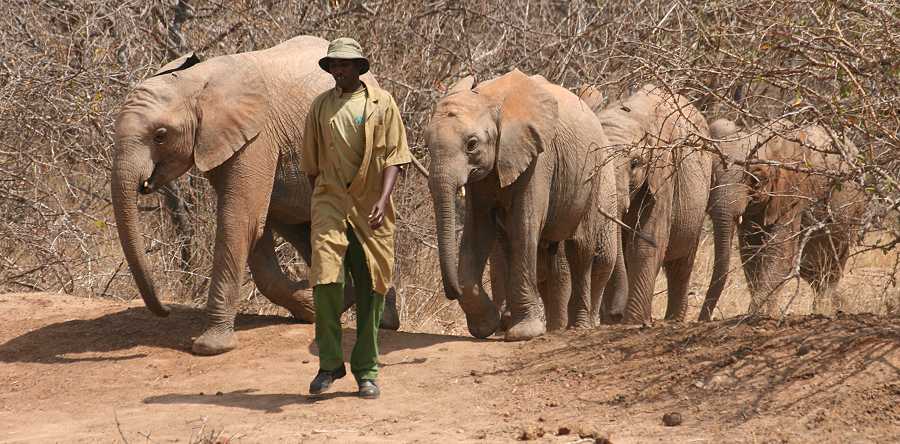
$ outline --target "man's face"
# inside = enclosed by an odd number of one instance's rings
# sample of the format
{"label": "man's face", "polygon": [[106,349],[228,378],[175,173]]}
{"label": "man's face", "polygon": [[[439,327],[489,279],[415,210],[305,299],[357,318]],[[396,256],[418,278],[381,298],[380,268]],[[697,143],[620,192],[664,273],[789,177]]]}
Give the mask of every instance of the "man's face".
{"label": "man's face", "polygon": [[338,87],[342,89],[349,89],[352,87],[356,86],[360,75],[360,65],[356,60],[336,59],[329,59],[328,65],[329,73],[333,76]]}

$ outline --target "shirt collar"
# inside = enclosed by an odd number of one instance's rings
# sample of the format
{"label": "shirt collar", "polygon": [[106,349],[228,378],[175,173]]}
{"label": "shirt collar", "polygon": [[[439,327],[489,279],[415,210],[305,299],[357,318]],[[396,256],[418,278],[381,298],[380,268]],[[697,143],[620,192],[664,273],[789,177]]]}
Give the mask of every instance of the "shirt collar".
{"label": "shirt collar", "polygon": [[[333,89],[334,93],[336,97],[340,97],[345,93],[340,87],[336,86]],[[361,84],[360,89],[367,90],[368,90],[368,85],[367,85],[363,82],[361,82]]]}

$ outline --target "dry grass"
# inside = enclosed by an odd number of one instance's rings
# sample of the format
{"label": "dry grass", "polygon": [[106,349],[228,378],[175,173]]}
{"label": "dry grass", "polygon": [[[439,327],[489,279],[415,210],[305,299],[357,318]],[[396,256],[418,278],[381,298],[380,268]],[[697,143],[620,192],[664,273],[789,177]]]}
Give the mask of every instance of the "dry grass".
{"label": "dry grass", "polygon": [[[468,74],[483,80],[517,67],[573,89],[591,82],[613,97],[649,81],[665,84],[691,98],[710,119],[724,115],[749,125],[784,116],[799,122],[820,122],[855,141],[864,154],[848,161],[870,198],[867,240],[889,246],[896,242],[898,194],[900,79],[900,13],[895,2],[811,2],[740,0],[674,2],[633,0],[623,2],[434,0],[425,2],[338,0],[303,2],[283,0],[10,0],[0,6],[0,202],[0,290],[44,290],[123,299],[136,298],[136,289],[122,260],[111,213],[108,185],[112,151],[111,124],[121,98],[152,70],[190,48],[207,57],[268,47],[299,34],[357,37],[370,54],[381,83],[396,96],[407,124],[415,154],[427,164],[420,134],[433,105],[452,82]],[[213,198],[205,179],[193,176],[178,180],[175,194],[194,233],[179,237],[163,195],[154,195],[142,201],[144,232],[155,273],[173,300],[203,302],[211,264]],[[435,255],[432,208],[421,176],[409,171],[397,190],[401,227],[398,237],[398,270],[402,311],[408,329],[437,332],[464,332],[458,307],[443,298]],[[855,257],[841,291],[848,295],[850,311],[897,312],[896,253],[868,252]],[[747,302],[741,273],[736,273],[719,306],[723,316],[741,314]],[[712,265],[707,237],[694,279],[694,311],[706,287]],[[246,310],[273,312],[248,281],[241,293]],[[284,265],[302,276],[304,268],[293,251],[282,244],[278,251]],[[807,288],[791,310],[805,313]],[[181,259],[186,245],[191,252],[188,262]]]}

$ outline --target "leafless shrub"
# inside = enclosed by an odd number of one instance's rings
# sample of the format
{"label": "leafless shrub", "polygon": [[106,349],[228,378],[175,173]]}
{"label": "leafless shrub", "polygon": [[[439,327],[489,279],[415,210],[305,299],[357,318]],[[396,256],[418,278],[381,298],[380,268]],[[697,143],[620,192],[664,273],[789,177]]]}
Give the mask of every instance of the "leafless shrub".
{"label": "leafless shrub", "polygon": [[[855,174],[847,178],[864,186],[871,201],[864,231],[879,234],[867,236],[867,247],[887,251],[900,240],[897,227],[900,106],[900,8],[893,2],[752,0],[692,1],[629,0],[620,2],[496,0],[431,0],[426,2],[337,0],[306,2],[283,0],[8,0],[0,6],[0,198],[0,288],[61,291],[129,299],[137,294],[120,253],[112,222],[108,185],[112,151],[111,127],[117,107],[129,90],[156,67],[188,49],[210,56],[265,48],[302,33],[330,38],[345,35],[356,37],[371,55],[380,82],[395,95],[403,113],[416,156],[428,162],[420,134],[433,105],[452,82],[468,73],[485,80],[515,67],[571,88],[590,82],[614,98],[648,82],[665,85],[689,97],[710,119],[722,116],[750,125],[786,117],[798,123],[819,123],[833,130],[837,140],[850,139],[863,151],[859,157],[846,159]],[[192,176],[179,180],[169,198],[159,195],[144,200],[144,231],[152,261],[178,300],[204,299],[211,261],[214,198],[205,180]],[[402,226],[398,238],[398,267],[404,311],[415,326],[436,331],[458,331],[458,310],[443,299],[436,265],[432,211],[423,178],[410,169],[396,192]],[[292,269],[300,262],[291,249],[281,247],[282,260]],[[193,228],[192,243],[185,244],[184,230],[175,230],[176,223]],[[892,286],[896,264],[883,264]],[[166,209],[180,206],[181,223]],[[897,310],[897,302],[886,302],[882,310]],[[244,294],[258,300],[249,282]]]}

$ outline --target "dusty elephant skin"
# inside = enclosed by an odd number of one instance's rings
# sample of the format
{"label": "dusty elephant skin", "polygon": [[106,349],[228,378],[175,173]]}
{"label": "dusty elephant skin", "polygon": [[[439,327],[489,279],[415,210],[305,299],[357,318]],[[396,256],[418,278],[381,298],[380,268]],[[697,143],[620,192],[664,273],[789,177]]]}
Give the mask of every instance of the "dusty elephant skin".
{"label": "dusty elephant skin", "polygon": [[315,95],[333,86],[333,80],[315,64],[326,51],[327,41],[316,37],[301,36],[265,50],[218,57],[202,62],[192,53],[166,65],[130,93],[117,117],[115,127],[115,158],[112,170],[111,191],[121,245],[141,295],[149,309],[163,317],[169,312],[161,303],[147,263],[137,217],[137,193],[150,194],[195,166],[208,177],[217,196],[216,240],[211,283],[207,303],[208,324],[205,332],[192,345],[196,354],[213,355],[231,350],[238,345],[234,333],[235,303],[247,261],[258,289],[272,302],[288,309],[297,320],[314,321],[313,301],[300,284],[289,279],[278,265],[274,251],[273,232],[279,233],[293,245],[309,264],[310,256],[310,187],[298,165],[304,118]]}
{"label": "dusty elephant skin", "polygon": [[[481,338],[494,334],[499,325],[499,313],[480,284],[488,256],[492,254],[492,282],[507,301],[510,318],[505,340],[524,340],[543,334],[546,328],[583,327],[591,325],[591,289],[602,293],[615,264],[620,234],[617,227],[593,209],[598,203],[608,214],[616,211],[615,171],[602,148],[608,144],[598,120],[574,94],[537,76],[529,77],[516,70],[475,87],[471,77],[460,80],[437,105],[424,135],[432,158],[429,185],[435,205],[441,269],[446,297],[459,300],[472,335]],[[455,197],[464,186],[466,209],[461,243],[457,249]],[[569,267],[571,290],[558,288],[563,280],[550,278],[559,274],[562,263]],[[539,292],[547,312],[547,325],[540,319]]]}
{"label": "dusty elephant skin", "polygon": [[[628,300],[621,319],[626,323],[651,323],[651,301],[660,267],[665,270],[668,286],[668,300],[665,318],[671,320],[684,320],[687,307],[687,292],[706,212],[712,173],[712,158],[701,146],[709,131],[704,117],[685,97],[671,94],[664,88],[646,84],[642,89],[624,100],[614,102],[597,112],[606,135],[617,154],[617,170],[620,196],[630,196],[621,200],[619,210],[626,224],[635,229],[631,232],[624,230],[623,247],[628,284]],[[579,93],[583,100],[596,109],[601,95],[591,86]],[[612,307],[610,315],[618,315],[616,307]]]}
{"label": "dusty elephant skin", "polygon": [[[836,174],[848,172],[840,150],[824,128],[813,125],[800,128],[783,122],[740,132],[733,122],[721,118],[711,125],[712,138],[719,139],[720,152],[733,164],[714,163],[714,185],[710,206],[715,228],[715,263],[709,289],[699,316],[699,320],[709,320],[727,282],[733,235],[737,227],[742,264],[751,293],[749,312],[755,314],[776,315],[779,308],[778,291],[785,279],[790,276],[800,254],[799,275],[814,289],[813,312],[826,313],[841,308],[835,291],[849,256],[849,248],[857,240],[856,230],[864,209],[863,192],[853,183],[843,182],[840,178],[789,169],[793,167],[824,170]],[[852,157],[858,152],[852,144],[844,143],[845,155]],[[773,161],[788,167],[752,164],[753,160]]]}

